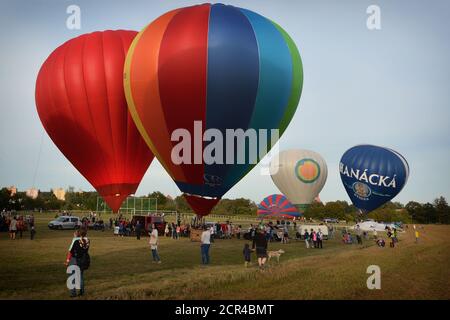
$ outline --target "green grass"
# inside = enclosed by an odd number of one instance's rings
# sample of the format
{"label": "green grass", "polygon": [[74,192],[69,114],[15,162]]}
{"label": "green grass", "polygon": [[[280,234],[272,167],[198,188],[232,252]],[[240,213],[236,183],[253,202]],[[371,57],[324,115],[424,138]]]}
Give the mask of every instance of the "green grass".
{"label": "green grass", "polygon": [[[153,264],[147,238],[140,239],[115,237],[111,231],[90,231],[88,235],[91,240],[91,267],[86,273],[87,299],[315,299],[450,299],[450,273],[448,267],[450,260],[450,226],[426,226],[421,233],[421,244],[415,245],[412,230],[400,235],[400,245],[394,249],[375,247],[372,242],[365,242],[364,246],[342,244],[339,239],[324,241],[324,249],[306,249],[303,242],[294,241],[286,245],[270,243],[269,250],[285,249],[286,253],[282,257],[280,263],[272,262],[267,270],[259,271],[255,266],[244,268],[241,251],[246,240],[217,240],[211,247],[211,266],[200,267],[200,244],[185,238],[178,240],[161,237],[159,249],[163,264]],[[52,216],[44,214],[37,216],[37,235],[34,241],[28,240],[28,233],[24,234],[25,239],[10,241],[6,232],[0,234],[0,299],[68,299],[64,261],[73,231],[50,231],[46,226]],[[382,290],[368,290],[366,286],[366,267],[372,264],[381,266]]]}

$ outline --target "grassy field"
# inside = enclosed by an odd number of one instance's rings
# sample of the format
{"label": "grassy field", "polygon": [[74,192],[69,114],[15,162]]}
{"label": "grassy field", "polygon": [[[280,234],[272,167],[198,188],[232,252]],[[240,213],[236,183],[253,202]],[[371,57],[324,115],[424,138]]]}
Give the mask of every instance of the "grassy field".
{"label": "grassy field", "polygon": [[[114,237],[111,231],[90,231],[91,247],[91,267],[86,273],[86,299],[450,299],[450,226],[424,226],[419,244],[415,244],[412,228],[400,235],[400,244],[395,248],[379,248],[367,240],[363,246],[342,244],[339,239],[324,241],[324,249],[306,249],[303,242],[292,242],[286,245],[270,243],[269,250],[285,249],[286,253],[282,257],[280,263],[271,263],[268,269],[261,271],[255,266],[244,268],[241,251],[246,240],[217,240],[211,247],[211,266],[200,267],[200,245],[185,238],[178,240],[161,238],[159,250],[163,263],[153,265],[147,239],[123,238]],[[0,233],[0,299],[70,299],[65,285],[66,279],[64,262],[67,249],[72,237],[72,231],[51,231],[46,226],[52,216],[43,214],[37,216],[37,234],[35,240],[30,241],[26,232],[23,240],[9,241],[7,233]],[[368,290],[366,284],[367,277],[366,270],[369,265],[378,265],[381,269],[381,290]]]}

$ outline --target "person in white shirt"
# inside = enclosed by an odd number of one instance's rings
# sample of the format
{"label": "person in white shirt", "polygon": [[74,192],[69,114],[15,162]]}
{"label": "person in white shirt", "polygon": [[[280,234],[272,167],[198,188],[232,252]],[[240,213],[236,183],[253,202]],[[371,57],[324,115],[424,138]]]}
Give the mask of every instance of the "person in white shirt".
{"label": "person in white shirt", "polygon": [[152,231],[150,235],[150,239],[149,242],[151,248],[153,260],[154,263],[161,263],[161,260],[158,253],[158,242],[159,244],[158,235],[158,231],[155,225],[156,224],[152,224]]}
{"label": "person in white shirt", "polygon": [[209,252],[211,236],[211,233],[209,228],[204,227],[203,230],[204,230],[201,235],[201,250],[202,264],[205,265],[209,264],[210,260]]}
{"label": "person in white shirt", "polygon": [[210,242],[213,243],[214,241],[215,228],[214,225],[211,225],[210,229],[209,227],[210,233]]}

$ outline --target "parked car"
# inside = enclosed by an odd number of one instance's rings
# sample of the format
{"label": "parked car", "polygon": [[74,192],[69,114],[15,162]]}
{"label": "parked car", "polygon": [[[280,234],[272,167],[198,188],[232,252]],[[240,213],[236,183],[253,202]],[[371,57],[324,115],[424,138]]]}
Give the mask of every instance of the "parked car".
{"label": "parked car", "polygon": [[80,218],[75,216],[61,216],[56,219],[49,222],[48,227],[51,229],[56,229],[60,230],[65,229],[76,229],[80,228],[81,224]]}
{"label": "parked car", "polygon": [[322,222],[327,223],[339,223],[339,220],[335,218],[326,218],[322,220],[324,221]]}
{"label": "parked car", "polygon": [[164,234],[166,223],[164,217],[155,215],[148,214],[150,215],[144,216],[146,215],[134,215],[131,222],[131,225],[135,226],[138,220],[139,220],[141,225],[144,226],[143,232],[147,233],[150,231],[152,224],[154,224],[158,231],[159,236],[163,236]]}

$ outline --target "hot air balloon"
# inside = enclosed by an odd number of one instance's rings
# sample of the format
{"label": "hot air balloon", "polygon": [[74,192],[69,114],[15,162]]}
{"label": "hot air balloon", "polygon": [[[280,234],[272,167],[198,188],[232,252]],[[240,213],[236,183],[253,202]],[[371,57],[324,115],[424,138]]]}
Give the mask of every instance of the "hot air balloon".
{"label": "hot air balloon", "polygon": [[259,218],[266,218],[271,219],[284,218],[291,219],[298,218],[302,215],[295,206],[283,195],[278,194],[274,194],[264,198],[258,206],[257,214]]}
{"label": "hot air balloon", "polygon": [[123,89],[123,70],[126,53],[137,32],[120,30],[89,33],[68,41],[53,51],[43,64],[37,77],[35,97],[38,114],[45,129],[57,147],[75,167],[91,184],[99,193],[114,212],[118,211],[124,199],[135,192],[142,178],[154,157],[139,133],[129,113]]}
{"label": "hot air balloon", "polygon": [[313,151],[292,149],[280,152],[270,163],[270,171],[272,180],[281,192],[294,204],[298,207],[302,213],[318,195],[322,189],[326,181],[328,172],[325,160],[317,153]]}
{"label": "hot air balloon", "polygon": [[[124,88],[131,114],[145,141],[184,194],[187,201],[199,216],[207,215],[222,196],[250,171],[262,156],[253,162],[247,160],[243,163],[237,163],[236,147],[221,146],[216,152],[223,155],[222,159],[211,163],[205,161],[202,155],[217,141],[192,139],[188,143],[194,159],[180,163],[174,161],[172,151],[179,142],[171,139],[175,131],[181,128],[192,137],[199,135],[205,137],[207,132],[212,130],[226,136],[226,130],[268,129],[279,129],[279,137],[284,132],[296,109],[301,95],[303,74],[300,56],[294,42],[280,26],[256,13],[245,9],[219,4],[205,4],[173,10],[159,17],[140,32],[133,42],[125,62]],[[257,135],[258,154],[263,155],[276,141],[275,135],[263,132],[262,136],[270,136],[271,143],[263,144],[266,140]],[[244,143],[246,158],[250,158],[249,144]]]}
{"label": "hot air balloon", "polygon": [[367,213],[374,210],[395,197],[402,189],[406,183],[409,175],[409,167],[405,158],[394,150],[372,145],[358,145],[347,150],[342,157],[339,166],[341,179],[346,191],[355,207],[359,209],[361,213]]}

